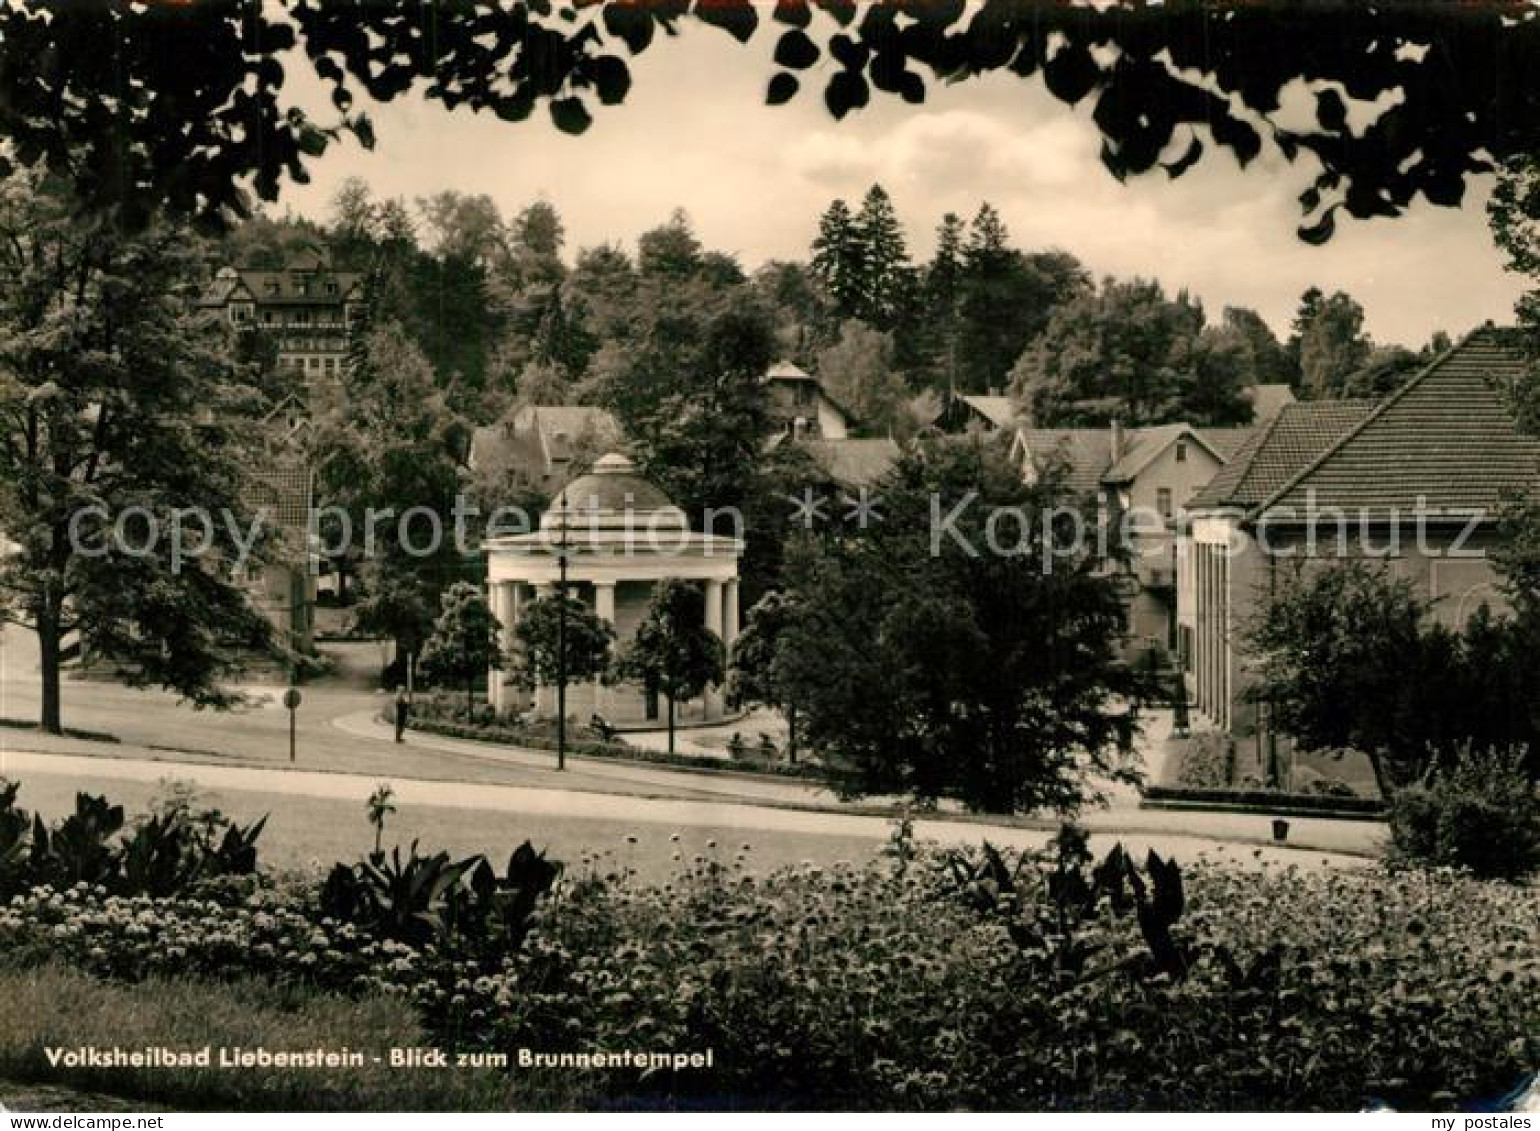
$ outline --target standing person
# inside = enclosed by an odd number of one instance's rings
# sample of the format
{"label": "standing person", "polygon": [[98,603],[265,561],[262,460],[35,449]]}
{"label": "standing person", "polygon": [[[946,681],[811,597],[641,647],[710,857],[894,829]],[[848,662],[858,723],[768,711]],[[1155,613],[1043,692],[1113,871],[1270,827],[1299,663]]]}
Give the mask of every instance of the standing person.
{"label": "standing person", "polygon": [[404,734],[411,708],[410,700],[407,695],[404,687],[398,686],[396,690],[395,707],[395,741],[401,744],[404,740]]}

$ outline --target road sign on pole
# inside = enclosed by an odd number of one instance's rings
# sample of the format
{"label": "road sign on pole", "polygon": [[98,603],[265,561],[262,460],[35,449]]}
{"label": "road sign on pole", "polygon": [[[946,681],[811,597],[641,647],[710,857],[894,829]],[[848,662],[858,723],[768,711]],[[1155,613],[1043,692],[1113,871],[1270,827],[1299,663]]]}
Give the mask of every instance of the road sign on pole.
{"label": "road sign on pole", "polygon": [[291,686],[285,691],[282,702],[289,712],[289,732],[290,760],[292,764],[296,759],[296,711],[302,700],[302,695],[298,688]]}

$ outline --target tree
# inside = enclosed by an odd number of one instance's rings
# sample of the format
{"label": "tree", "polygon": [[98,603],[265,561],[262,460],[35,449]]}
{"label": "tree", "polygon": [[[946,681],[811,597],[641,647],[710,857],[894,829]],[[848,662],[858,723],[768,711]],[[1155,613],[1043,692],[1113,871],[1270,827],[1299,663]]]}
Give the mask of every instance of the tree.
{"label": "tree", "polygon": [[1343,396],[1348,378],[1369,360],[1372,344],[1362,331],[1364,309],[1347,294],[1340,291],[1323,298],[1313,287],[1302,299],[1300,315],[1297,322],[1298,354],[1302,392],[1307,398],[1318,399]]}
{"label": "tree", "polygon": [[1179,420],[1218,424],[1244,422],[1250,415],[1244,393],[1239,340],[1218,334],[1204,336],[1204,310],[1184,292],[1170,300],[1158,282],[1137,279],[1124,283],[1107,278],[1098,292],[1085,293],[1056,308],[1041,336],[1022,355],[1012,372],[1012,386],[1038,426],[1104,425],[1115,418],[1135,427]]}
{"label": "tree", "polygon": [[835,199],[820,217],[818,232],[812,244],[811,270],[832,300],[840,318],[857,317],[862,309],[864,294],[864,274],[862,236],[860,226],[843,200]]}
{"label": "tree", "polygon": [[1086,539],[1075,537],[1056,477],[1026,486],[1001,447],[984,436],[924,440],[907,453],[880,487],[883,520],[796,546],[788,569],[791,623],[777,634],[775,694],[797,704],[806,744],[818,752],[844,794],[909,794],[924,804],[951,797],[980,812],[1074,811],[1092,795],[1091,774],[1127,781],[1138,777],[1117,749],[1123,698],[1134,684],[1116,655],[1122,612],[1114,582],[1099,573]]}
{"label": "tree", "polygon": [[751,602],[772,582],[771,563],[779,559],[779,542],[775,514],[785,507],[766,471],[765,441],[770,431],[769,407],[763,377],[773,359],[774,333],[765,311],[747,303],[712,312],[690,311],[657,318],[642,341],[619,355],[599,397],[621,422],[643,475],[657,483],[686,514],[699,521],[709,509],[726,516],[734,510],[742,517],[746,551],[742,569],[745,598]]}
{"label": "tree", "polygon": [[872,435],[883,435],[892,430],[903,414],[908,396],[907,388],[895,369],[893,336],[857,320],[847,320],[842,326],[839,340],[818,355],[817,371],[829,394],[852,415],[860,431]]}
{"label": "tree", "polygon": [[585,682],[598,678],[608,671],[615,634],[612,626],[587,605],[569,594],[565,599],[565,626],[561,624],[562,608],[557,596],[539,598],[523,606],[514,629],[513,668],[518,685],[530,690],[539,685],[554,686],[563,676],[569,683]]}
{"label": "tree", "polygon": [[1242,307],[1226,306],[1222,316],[1222,325],[1246,344],[1248,384],[1286,384],[1295,388],[1298,384],[1297,363],[1279,341],[1266,321],[1254,310]]}
{"label": "tree", "polygon": [[338,516],[338,533],[330,543],[356,547],[363,556],[365,591],[355,613],[359,628],[393,638],[399,658],[406,661],[421,649],[444,590],[474,565],[469,544],[461,545],[454,512],[468,432],[437,388],[428,361],[400,323],[372,322],[357,335],[352,363],[344,370],[345,401],[318,422],[314,444],[326,506]]}
{"label": "tree", "polygon": [[273,531],[242,550],[238,539],[260,532],[247,499],[245,469],[259,465],[248,445],[261,396],[232,362],[231,344],[220,327],[195,309],[199,245],[184,226],[159,220],[139,230],[120,227],[109,216],[83,217],[64,183],[19,173],[0,184],[0,527],[19,548],[0,558],[0,617],[36,632],[40,650],[41,726],[53,734],[61,731],[60,667],[67,638],[76,633],[86,649],[132,686],[163,686],[201,706],[227,707],[240,698],[219,684],[237,670],[243,649],[271,647],[270,629],[231,578],[234,563],[260,564]]}
{"label": "tree", "polygon": [[494,201],[485,194],[470,195],[451,190],[444,190],[429,196],[417,198],[416,204],[428,236],[428,249],[442,260],[457,259],[485,268],[506,252],[507,236],[501,215]]}
{"label": "tree", "polygon": [[686,212],[681,208],[676,208],[666,224],[643,233],[638,240],[637,266],[641,275],[671,281],[679,281],[689,278],[701,269],[703,249]]}
{"label": "tree", "polygon": [[460,686],[465,689],[468,709],[474,707],[476,682],[486,671],[503,668],[504,661],[498,642],[500,626],[479,586],[470,582],[458,582],[443,593],[438,618],[424,648],[422,661],[425,671],[434,682],[446,686]]}
{"label": "tree", "polygon": [[789,672],[795,660],[786,650],[795,612],[794,598],[777,590],[765,594],[749,611],[742,630],[734,644],[731,657],[730,686],[735,699],[741,704],[758,704],[784,712],[788,725],[787,755],[789,761],[796,763],[798,746],[798,713]]}
{"label": "tree", "polygon": [[1419,733],[1421,713],[1407,709],[1430,685],[1412,678],[1412,672],[1452,667],[1423,661],[1432,649],[1447,658],[1446,641],[1425,636],[1424,623],[1428,607],[1408,582],[1366,562],[1348,561],[1311,572],[1300,569],[1267,600],[1247,635],[1258,656],[1257,678],[1247,697],[1265,706],[1272,724],[1291,735],[1306,749],[1357,749],[1369,757],[1383,796],[1416,777],[1421,770],[1429,734]]}
{"label": "tree", "polygon": [[915,334],[918,357],[919,380],[934,389],[953,390],[958,385],[959,307],[962,292],[964,227],[961,217],[948,211],[943,217],[936,232],[936,251],[922,273],[920,288],[921,297]]}
{"label": "tree", "polygon": [[904,233],[889,196],[880,184],[873,184],[865,196],[855,220],[860,252],[859,270],[859,300],[856,316],[881,329],[891,329],[905,306],[912,283],[912,273]]}
{"label": "tree", "polygon": [[1424,368],[1433,359],[1430,355],[1413,351],[1397,345],[1375,346],[1359,368],[1345,377],[1340,384],[1340,396],[1347,398],[1379,400],[1394,392]]}
{"label": "tree", "polygon": [[957,310],[956,372],[959,391],[984,392],[1000,388],[1023,351],[1044,331],[1056,310],[1089,290],[1089,279],[1077,260],[1062,251],[1025,255],[1012,247],[1006,226],[993,205],[982,204],[972,223],[963,253]]}
{"label": "tree", "polygon": [[[1103,135],[1102,162],[1116,178],[1159,170],[1178,177],[1220,149],[1246,166],[1271,136],[1284,156],[1315,174],[1300,200],[1308,240],[1329,239],[1339,211],[1356,217],[1399,216],[1418,196],[1443,207],[1460,203],[1467,179],[1518,153],[1540,150],[1540,126],[1528,111],[1536,90],[1530,61],[1540,30],[1519,3],[1321,7],[1288,3],[1165,6],[1130,20],[1123,4],[1099,8],[1026,0],[1019,4],[924,6],[917,16],[891,5],[833,6],[829,23],[810,24],[806,5],[780,5],[772,18],[782,24],[766,98],[774,106],[797,96],[801,72],[824,60],[813,36],[824,36],[842,65],[828,68],[821,96],[837,119],[869,103],[873,90],[923,103],[927,80],[950,82],[1006,70],[1068,104],[1089,103],[1084,118]],[[213,221],[251,210],[250,191],[270,202],[345,134],[372,146],[373,123],[353,110],[355,88],[382,102],[408,95],[520,122],[541,109],[565,133],[583,133],[597,108],[625,101],[633,80],[626,56],[640,54],[691,18],[747,42],[761,19],[751,0],[683,5],[590,5],[565,2],[539,5],[477,3],[462,20],[419,20],[390,7],[307,4],[255,13],[227,5],[62,4],[44,20],[24,5],[0,10],[6,111],[0,123],[17,161],[69,174],[89,208],[117,203],[142,216],[158,205]],[[294,49],[301,48],[330,92],[336,117],[315,121],[288,98]],[[1348,129],[1344,91],[1369,104],[1398,91],[1398,101],[1363,129]],[[1314,90],[1313,113],[1302,122],[1285,89],[1303,78]],[[1384,48],[1396,41],[1418,47],[1413,53]],[[1441,76],[1468,76],[1452,88]]]}
{"label": "tree", "polygon": [[675,750],[675,703],[701,695],[708,686],[721,682],[724,674],[723,644],[718,636],[705,627],[705,598],[697,585],[670,579],[656,583],[646,616],[618,656],[614,668],[616,678],[634,680],[663,695],[666,701],[669,753]]}

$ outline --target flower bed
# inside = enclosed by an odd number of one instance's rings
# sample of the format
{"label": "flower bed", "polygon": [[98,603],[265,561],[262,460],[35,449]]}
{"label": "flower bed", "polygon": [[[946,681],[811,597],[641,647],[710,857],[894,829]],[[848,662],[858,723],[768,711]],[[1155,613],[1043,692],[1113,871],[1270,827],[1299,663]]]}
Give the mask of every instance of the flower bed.
{"label": "flower bed", "polygon": [[[1533,888],[1478,880],[1450,871],[1179,868],[1154,856],[1139,867],[1118,849],[1095,865],[1075,830],[1062,831],[1053,854],[944,850],[917,844],[901,822],[883,859],[867,865],[799,866],[757,877],[744,867],[749,845],[732,856],[694,856],[664,885],[639,884],[629,871],[568,875],[525,844],[499,873],[483,860],[391,851],[319,876],[279,882],[264,874],[196,873],[173,895],[113,890],[141,871],[125,867],[104,881],[25,885],[0,906],[0,956],[13,970],[63,964],[120,987],[157,979],[214,987],[272,986],[277,996],[395,1002],[409,1009],[429,1041],[453,1050],[713,1052],[713,1069],[585,1073],[595,1104],[916,1109],[1355,1110],[1376,1099],[1405,1110],[1452,1109],[1506,1095],[1540,1062],[1540,927]],[[81,798],[75,825],[108,810],[105,799]],[[15,849],[24,856],[52,834]]]}
{"label": "flower bed", "polygon": [[1153,785],[1143,788],[1141,808],[1197,809],[1260,813],[1266,815],[1336,817],[1352,819],[1377,819],[1383,817],[1385,810],[1383,803],[1377,799],[1319,794],[1288,793],[1274,790],[1240,789],[1196,789]]}
{"label": "flower bed", "polygon": [[[1180,936],[1194,958],[1184,979],[1135,974],[1143,944],[1132,921],[1097,910],[1084,932],[1107,957],[1107,973],[1045,978],[1041,959],[1015,937],[1013,915],[984,914],[947,875],[942,854],[920,849],[908,868],[799,868],[757,880],[731,865],[696,859],[672,885],[644,888],[615,875],[571,881],[518,952],[491,964],[365,936],[318,916],[305,898],[263,887],[230,901],[110,897],[84,886],[19,895],[0,916],[0,947],[15,961],[58,959],[118,982],[146,977],[261,978],[310,990],[393,997],[413,1005],[441,1045],[499,1049],[714,1049],[713,1073],[602,1073],[596,1083],[610,1103],[681,1102],[691,1094],[775,1107],[1354,1109],[1373,1096],[1417,1111],[1500,1094],[1540,1059],[1540,937],[1529,892],[1442,874],[1239,874],[1204,865],[1186,875],[1188,909]],[[1021,893],[1039,901],[1046,878],[1030,866]]]}

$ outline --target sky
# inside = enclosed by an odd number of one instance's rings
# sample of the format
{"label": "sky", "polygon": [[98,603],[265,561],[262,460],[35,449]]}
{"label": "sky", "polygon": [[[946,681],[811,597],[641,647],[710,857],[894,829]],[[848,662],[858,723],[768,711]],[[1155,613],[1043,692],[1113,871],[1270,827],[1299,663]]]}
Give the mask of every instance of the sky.
{"label": "sky", "polygon": [[[774,38],[763,30],[744,48],[715,29],[687,24],[678,36],[630,61],[634,83],[623,106],[594,108],[594,123],[578,138],[557,131],[543,110],[517,124],[404,96],[380,107],[359,99],[373,117],[379,142],[371,153],[349,138],[312,164],[310,185],[287,185],[277,206],[323,221],[336,188],[350,175],[365,178],[377,196],[415,198],[447,188],[490,195],[509,217],[537,198],[555,204],[566,226],[568,251],[606,241],[627,244],[682,206],[707,247],[733,253],[749,271],[769,259],[806,259],[820,213],[836,197],[855,205],[874,181],[891,194],[917,260],[930,254],[936,224],[947,210],[970,218],[984,199],[999,209],[1018,247],[1067,249],[1097,275],[1157,277],[1170,294],[1185,287],[1216,320],[1226,305],[1253,307],[1283,336],[1304,289],[1346,290],[1366,308],[1366,330],[1377,341],[1419,347],[1439,329],[1457,337],[1484,320],[1509,321],[1522,281],[1505,273],[1484,223],[1489,178],[1472,181],[1460,210],[1418,204],[1398,220],[1339,220],[1336,236],[1323,248],[1297,240],[1298,196],[1313,172],[1268,151],[1245,169],[1213,146],[1190,172],[1173,181],[1161,171],[1120,184],[1101,166],[1090,98],[1075,108],[1058,102],[1037,81],[996,74],[949,86],[931,83],[922,107],[876,93],[870,106],[837,123],[824,108],[815,71],[791,104],[764,106]],[[322,122],[334,118],[323,88],[297,56],[291,93]]]}

